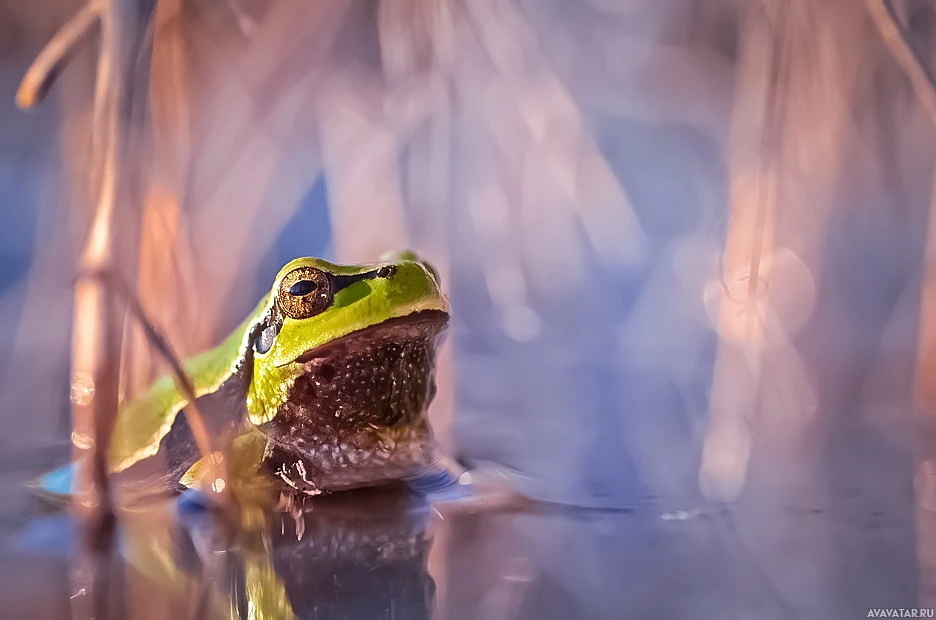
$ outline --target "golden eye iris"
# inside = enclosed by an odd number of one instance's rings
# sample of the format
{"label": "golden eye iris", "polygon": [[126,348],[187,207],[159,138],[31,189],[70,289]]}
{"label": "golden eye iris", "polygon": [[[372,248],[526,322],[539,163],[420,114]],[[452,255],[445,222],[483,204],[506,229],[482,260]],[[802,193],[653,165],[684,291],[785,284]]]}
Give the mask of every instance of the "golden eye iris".
{"label": "golden eye iris", "polygon": [[299,267],[286,275],[281,281],[278,292],[277,301],[280,309],[285,316],[295,319],[305,319],[319,314],[330,306],[332,302],[331,282],[326,274],[319,270],[311,267]]}

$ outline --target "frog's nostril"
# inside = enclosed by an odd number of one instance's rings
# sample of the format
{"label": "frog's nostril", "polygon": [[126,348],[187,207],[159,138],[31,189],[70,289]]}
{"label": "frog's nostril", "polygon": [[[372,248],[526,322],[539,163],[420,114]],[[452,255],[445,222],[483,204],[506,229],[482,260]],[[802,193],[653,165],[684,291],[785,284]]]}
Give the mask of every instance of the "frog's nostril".
{"label": "frog's nostril", "polygon": [[388,278],[393,276],[396,272],[396,267],[391,265],[381,267],[377,270],[376,275],[379,278]]}

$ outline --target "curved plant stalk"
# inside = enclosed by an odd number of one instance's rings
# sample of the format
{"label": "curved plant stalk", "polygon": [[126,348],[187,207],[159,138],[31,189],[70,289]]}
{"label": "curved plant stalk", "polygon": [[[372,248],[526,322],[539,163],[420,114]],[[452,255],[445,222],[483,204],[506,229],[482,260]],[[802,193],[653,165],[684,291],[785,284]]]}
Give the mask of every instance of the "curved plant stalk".
{"label": "curved plant stalk", "polygon": [[[96,78],[93,123],[94,158],[91,172],[96,183],[96,203],[90,232],[81,260],[82,273],[94,273],[122,269],[135,263],[134,249],[137,244],[139,219],[133,209],[137,158],[135,134],[142,126],[145,98],[140,96],[139,84],[148,82],[138,75],[138,67],[148,68],[152,41],[147,35],[154,7],[152,0],[101,0],[101,39]],[[72,360],[74,382],[83,385],[79,398],[73,398],[73,435],[78,453],[91,452],[79,477],[76,496],[78,513],[87,518],[90,533],[113,516],[107,481],[107,450],[118,406],[119,366],[125,311],[116,292],[99,279],[81,278],[75,288]]]}
{"label": "curved plant stalk", "polygon": [[890,52],[910,82],[918,101],[932,123],[936,126],[936,87],[933,76],[928,70],[920,55],[911,46],[906,31],[899,20],[892,0],[866,0],[866,7],[877,29]]}
{"label": "curved plant stalk", "polygon": [[82,276],[76,284],[73,335],[73,440],[79,453],[90,451],[89,465],[79,475],[77,511],[89,519],[89,531],[93,532],[112,517],[107,481],[108,466],[107,451],[119,401],[120,359],[125,318],[127,310],[139,321],[149,341],[169,364],[179,391],[190,400],[187,413],[194,437],[202,454],[212,453],[212,440],[196,405],[193,384],[168,342],[148,318],[135,294],[121,276],[120,269],[133,271],[140,219],[131,206],[141,194],[138,179],[139,132],[145,115],[146,87],[152,51],[155,4],[154,0],[109,0],[89,3],[56,34],[31,67],[20,88],[18,102],[25,107],[33,105],[45,94],[61,67],[96,23],[101,22],[101,41],[95,94],[93,135],[96,152],[91,174],[97,183],[96,204],[89,236],[81,259]]}
{"label": "curved plant stalk", "polygon": [[[140,76],[140,67],[148,71],[152,42],[151,31],[154,0],[95,0],[89,4],[52,39],[34,64],[21,86],[18,100],[21,105],[33,105],[50,86],[57,72],[94,24],[100,21],[100,41],[93,108],[91,177],[95,203],[89,235],[81,257],[81,272],[88,273],[133,268],[139,221],[133,209],[135,176],[139,167],[136,147],[146,106],[139,86],[148,84],[148,75]],[[80,278],[75,287],[72,357],[73,444],[83,466],[78,469],[72,510],[83,520],[87,553],[77,559],[73,574],[73,587],[84,595],[73,598],[73,613],[78,617],[107,617],[112,609],[107,585],[115,568],[111,555],[115,517],[108,482],[108,447],[118,407],[119,364],[126,311],[114,290],[99,279]]]}
{"label": "curved plant stalk", "polygon": [[[178,390],[188,401],[183,411],[201,456],[205,456],[214,453],[213,442],[203,415],[197,405],[197,397],[194,383],[167,339],[163,335],[148,317],[137,297],[126,283],[115,272],[100,272],[86,275],[101,281],[105,287],[116,292],[122,303],[126,304],[129,313],[143,329],[148,343],[154,347],[170,368],[171,375]],[[217,492],[226,498],[224,481],[227,477],[226,472],[226,459],[211,459],[212,466],[211,471],[212,481],[221,480]]]}
{"label": "curved plant stalk", "polygon": [[81,43],[88,38],[100,20],[100,6],[95,2],[90,2],[77,12],[58,32],[43,49],[27,71],[16,94],[16,104],[23,109],[30,109],[41,101],[64,66],[71,59]]}

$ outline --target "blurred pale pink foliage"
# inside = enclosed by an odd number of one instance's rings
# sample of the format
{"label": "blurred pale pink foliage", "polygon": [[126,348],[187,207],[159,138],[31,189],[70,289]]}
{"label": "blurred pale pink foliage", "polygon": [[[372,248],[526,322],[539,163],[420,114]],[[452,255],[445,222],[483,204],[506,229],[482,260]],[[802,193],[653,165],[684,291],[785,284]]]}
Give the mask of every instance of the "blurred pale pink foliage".
{"label": "blurred pale pink foliage", "polygon": [[[936,409],[932,190],[935,131],[862,3],[846,0],[823,2],[499,1],[202,1],[162,0],[157,7],[147,162],[148,181],[137,283],[142,302],[183,355],[209,347],[248,310],[262,288],[263,260],[321,175],[326,182],[334,259],[366,261],[394,248],[411,244],[437,263],[452,286],[457,318],[453,358],[445,357],[437,428],[449,446],[529,472],[558,494],[576,488],[602,464],[627,462],[649,493],[675,502],[693,494],[716,501],[823,502],[840,487],[858,487],[878,501],[900,503],[896,481],[917,481],[917,547],[930,603],[934,600],[934,421],[916,412]],[[30,282],[14,292],[26,299],[13,352],[34,348],[35,335],[67,314],[47,300],[49,290],[60,290],[87,223],[83,213],[45,202]],[[60,89],[62,148],[72,186],[80,186],[88,118],[87,57],[80,56]],[[933,62],[933,9],[905,2],[898,4],[924,60]],[[799,566],[834,580],[834,534],[821,532]],[[138,386],[160,368],[135,335],[128,357],[130,385]],[[53,411],[48,393],[36,404],[20,370],[7,368],[3,392]],[[789,535],[756,518],[744,533],[782,541]],[[61,356],[60,330],[52,330],[42,355]],[[862,447],[881,444],[881,466],[861,459]],[[598,389],[572,381],[578,375],[602,375]],[[24,8],[23,22],[46,31]],[[667,418],[673,399],[686,411]],[[621,384],[626,396],[600,396]],[[857,436],[847,450],[835,442]]]}

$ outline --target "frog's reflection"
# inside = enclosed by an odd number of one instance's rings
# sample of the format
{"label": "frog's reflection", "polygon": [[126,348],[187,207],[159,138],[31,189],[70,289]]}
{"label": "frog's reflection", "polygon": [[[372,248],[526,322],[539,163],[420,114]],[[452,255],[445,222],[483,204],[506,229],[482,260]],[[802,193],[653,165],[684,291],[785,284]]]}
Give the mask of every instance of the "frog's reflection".
{"label": "frog's reflection", "polygon": [[427,569],[431,540],[427,532],[430,506],[404,487],[391,486],[299,500],[280,500],[281,511],[267,515],[267,527],[242,534],[234,545],[220,543],[215,518],[183,519],[177,549],[188,549],[186,563],[188,572],[201,575],[230,599],[230,609],[239,617],[277,618],[294,615],[300,618],[429,618],[436,587]]}

